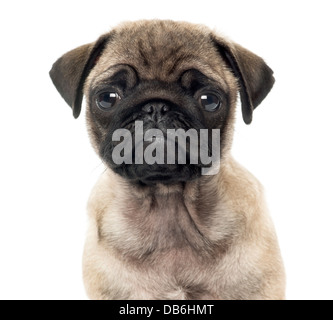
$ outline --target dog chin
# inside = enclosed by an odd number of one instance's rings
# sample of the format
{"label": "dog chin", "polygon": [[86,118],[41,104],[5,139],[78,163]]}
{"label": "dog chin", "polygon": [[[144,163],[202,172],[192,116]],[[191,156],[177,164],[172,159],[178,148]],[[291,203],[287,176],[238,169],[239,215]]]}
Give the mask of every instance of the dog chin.
{"label": "dog chin", "polygon": [[201,170],[200,166],[194,165],[185,165],[173,164],[161,165],[153,164],[155,165],[141,164],[126,164],[115,166],[110,164],[109,167],[115,172],[123,177],[127,180],[134,183],[139,183],[149,185],[158,184],[174,184],[189,181],[197,178],[201,176]]}

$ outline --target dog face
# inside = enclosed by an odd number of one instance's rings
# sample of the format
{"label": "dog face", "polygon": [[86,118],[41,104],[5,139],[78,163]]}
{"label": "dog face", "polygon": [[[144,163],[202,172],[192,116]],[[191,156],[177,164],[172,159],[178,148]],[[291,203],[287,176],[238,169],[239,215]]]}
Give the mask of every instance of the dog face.
{"label": "dog face", "polygon": [[[184,23],[168,21],[142,21],[134,23],[125,23],[99,38],[96,42],[75,49],[66,54],[55,63],[50,73],[54,84],[72,109],[76,118],[80,113],[83,91],[87,101],[86,113],[88,126],[93,147],[107,166],[127,179],[137,183],[149,184],[158,182],[167,184],[187,181],[202,176],[202,169],[210,165],[199,157],[204,149],[208,157],[212,157],[214,150],[214,141],[218,139],[219,151],[218,158],[221,159],[230,146],[231,142],[235,106],[238,92],[240,93],[244,122],[251,123],[253,110],[267,95],[274,83],[271,69],[265,64],[263,60],[249,51],[216,35],[205,27]],[[197,145],[191,149],[190,140],[196,140]],[[115,157],[115,151],[121,150],[119,157]],[[170,141],[175,143],[173,148],[169,148]],[[185,136],[180,137],[179,132],[185,132]],[[119,158],[127,161],[119,162]],[[121,136],[117,135],[121,129]]]}
{"label": "dog face", "polygon": [[[98,146],[98,153],[106,164],[113,170],[129,179],[147,184],[156,182],[171,183],[179,181],[186,181],[200,176],[201,168],[205,165],[197,158],[191,164],[191,148],[189,139],[178,140],[171,138],[175,143],[173,154],[177,152],[174,163],[168,162],[168,144],[170,140],[169,132],[178,132],[182,129],[186,132],[193,130],[197,137],[195,149],[199,147],[200,129],[226,128],[223,124],[229,116],[229,95],[216,83],[197,70],[186,70],[178,75],[177,80],[168,82],[155,79],[148,79],[138,73],[135,67],[125,64],[119,64],[113,68],[111,75],[109,70],[106,81],[99,82],[98,86],[89,89],[90,109],[87,115],[92,129],[94,145]],[[115,147],[121,143],[114,140],[115,131],[121,129],[126,129],[130,134],[129,145],[129,163],[115,163],[114,157]],[[146,136],[149,130],[159,130],[160,136],[156,134],[150,140],[144,139],[140,150],[140,142],[135,142],[140,134],[137,127],[142,123],[142,136]],[[158,161],[150,161],[146,159],[149,146],[152,147],[153,142],[155,146],[155,152],[162,152],[162,158]],[[180,153],[179,148],[184,148],[185,160],[183,164],[180,160]],[[145,157],[140,161],[138,154],[141,151]],[[212,144],[209,143],[209,154],[212,154]],[[210,129],[208,140],[212,140]]]}

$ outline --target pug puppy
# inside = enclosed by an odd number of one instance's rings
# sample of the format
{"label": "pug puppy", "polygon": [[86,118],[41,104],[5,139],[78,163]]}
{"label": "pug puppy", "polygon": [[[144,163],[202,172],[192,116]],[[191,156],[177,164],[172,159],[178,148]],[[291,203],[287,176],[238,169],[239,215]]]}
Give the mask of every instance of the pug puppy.
{"label": "pug puppy", "polygon": [[[251,124],[253,111],[264,99],[274,84],[273,72],[262,59],[248,50],[203,26],[182,22],[152,20],[123,23],[100,37],[96,42],[84,45],[65,54],[54,63],[50,75],[58,91],[71,107],[75,118],[80,114],[83,94],[87,101],[86,118],[92,146],[105,164],[106,168],[93,190],[88,205],[90,223],[83,258],[83,277],[88,296],[92,299],[285,299],[285,274],[276,235],[266,207],[262,186],[253,176],[233,159],[230,152],[234,127],[236,102],[239,93],[244,123]],[[206,152],[206,161],[201,157]]]}

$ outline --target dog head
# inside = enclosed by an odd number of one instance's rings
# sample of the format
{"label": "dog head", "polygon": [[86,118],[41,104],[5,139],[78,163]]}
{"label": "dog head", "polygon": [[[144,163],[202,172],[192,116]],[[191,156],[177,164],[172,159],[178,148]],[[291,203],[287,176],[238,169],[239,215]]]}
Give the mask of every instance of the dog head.
{"label": "dog head", "polygon": [[[202,176],[202,169],[209,165],[199,157],[205,152],[210,160],[214,152],[214,140],[218,139],[218,160],[230,148],[234,117],[234,110],[239,92],[244,123],[251,124],[253,111],[267,95],[274,83],[273,72],[261,58],[246,49],[219,36],[205,27],[182,22],[164,21],[140,21],[132,23],[124,23],[102,36],[95,42],[77,48],[65,54],[55,62],[50,72],[54,84],[64,99],[71,106],[75,119],[80,115],[83,94],[87,101],[86,117],[92,144],[101,158],[111,169],[128,179],[147,184],[159,182],[170,183],[185,181]],[[197,144],[191,150],[193,139]]]}

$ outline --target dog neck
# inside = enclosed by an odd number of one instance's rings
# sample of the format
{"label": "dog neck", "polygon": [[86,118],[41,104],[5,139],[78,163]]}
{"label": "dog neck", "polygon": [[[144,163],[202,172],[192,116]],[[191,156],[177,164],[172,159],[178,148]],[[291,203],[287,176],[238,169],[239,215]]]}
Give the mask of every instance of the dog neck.
{"label": "dog neck", "polygon": [[[216,182],[220,175],[203,177],[198,179],[175,185],[133,186],[133,184],[109,170],[104,173],[107,180],[102,183],[104,196],[100,200],[101,208],[95,208],[95,212],[101,212],[101,216],[97,217],[99,239],[126,257],[132,259],[157,259],[160,255],[172,252],[185,252],[204,257],[216,255],[216,250],[221,251],[221,247],[226,248],[227,240],[231,238],[230,217],[226,208],[222,217],[223,205]],[[111,199],[117,199],[122,201],[115,201]]]}

